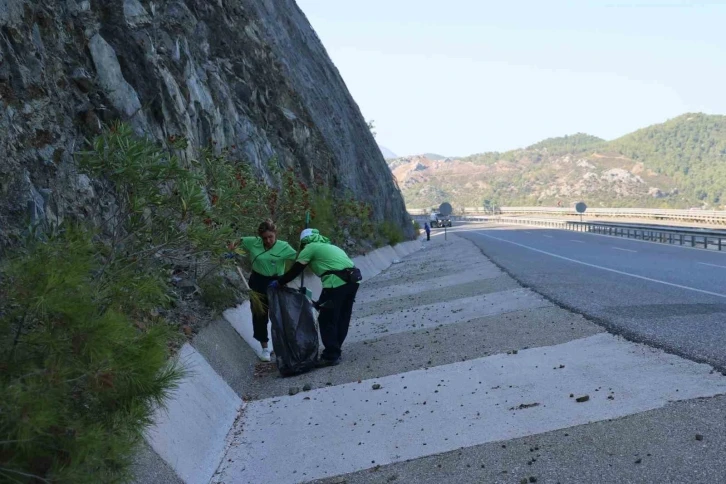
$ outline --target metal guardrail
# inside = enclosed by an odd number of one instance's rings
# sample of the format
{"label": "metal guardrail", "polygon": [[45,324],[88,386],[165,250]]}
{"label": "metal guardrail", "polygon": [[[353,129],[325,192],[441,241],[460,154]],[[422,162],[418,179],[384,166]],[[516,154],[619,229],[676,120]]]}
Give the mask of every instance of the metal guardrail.
{"label": "metal guardrail", "polygon": [[[657,219],[666,220],[677,220],[703,222],[718,224],[726,224],[726,211],[706,210],[651,209],[639,208],[588,208],[585,215],[593,217],[620,217]],[[488,214],[541,214],[564,216],[577,216],[574,207],[501,207],[492,212],[487,212],[481,207],[467,207],[454,210],[462,215],[475,214],[483,215]],[[430,212],[430,209],[409,209],[410,215],[422,215]]]}
{"label": "metal guardrail", "polygon": [[514,217],[501,217],[467,216],[461,220],[488,221],[508,224],[536,226],[613,236],[629,238],[651,242],[672,244],[720,251],[726,249],[726,231],[722,231],[655,226],[632,224],[623,224],[603,222],[586,222]]}

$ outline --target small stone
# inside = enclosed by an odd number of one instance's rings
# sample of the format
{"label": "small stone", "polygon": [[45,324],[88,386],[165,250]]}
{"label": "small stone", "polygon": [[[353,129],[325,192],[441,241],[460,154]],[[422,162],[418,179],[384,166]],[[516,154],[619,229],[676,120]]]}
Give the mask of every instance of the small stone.
{"label": "small stone", "polygon": [[310,383],[306,383],[303,387],[303,391],[309,391],[313,388],[312,387]]}
{"label": "small stone", "polygon": [[298,387],[290,387],[289,390],[289,395],[292,396],[298,394],[300,390]]}
{"label": "small stone", "polygon": [[529,478],[529,482],[531,483],[535,483],[537,482],[537,478],[533,476],[530,476]]}
{"label": "small stone", "polygon": [[382,388],[380,384],[376,383],[377,384],[373,384],[372,387],[373,390],[378,390]]}
{"label": "small stone", "polygon": [[516,354],[514,355],[518,354],[518,350],[514,350],[513,349],[512,354]]}
{"label": "small stone", "polygon": [[576,398],[576,402],[581,403],[589,401],[590,398],[589,395],[586,395]]}
{"label": "small stone", "polygon": [[704,437],[702,434],[697,434],[696,433],[695,438],[697,441],[702,441]]}
{"label": "small stone", "polygon": [[642,459],[640,458],[636,460],[635,463],[636,464],[640,464],[642,461]]}
{"label": "small stone", "polygon": [[574,394],[570,394],[569,396],[570,398],[574,398]]}
{"label": "small stone", "polygon": [[520,480],[520,484],[527,484],[528,482],[527,478],[523,478]]}

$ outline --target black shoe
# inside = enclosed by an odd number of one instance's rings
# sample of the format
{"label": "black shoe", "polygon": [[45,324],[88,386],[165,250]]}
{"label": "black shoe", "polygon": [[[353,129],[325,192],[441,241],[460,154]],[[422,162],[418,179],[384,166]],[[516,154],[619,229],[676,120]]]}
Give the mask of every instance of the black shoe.
{"label": "black shoe", "polygon": [[316,364],[317,369],[318,368],[323,368],[327,367],[336,366],[340,364],[341,362],[341,358],[339,357],[337,358],[332,360],[328,359],[320,358]]}

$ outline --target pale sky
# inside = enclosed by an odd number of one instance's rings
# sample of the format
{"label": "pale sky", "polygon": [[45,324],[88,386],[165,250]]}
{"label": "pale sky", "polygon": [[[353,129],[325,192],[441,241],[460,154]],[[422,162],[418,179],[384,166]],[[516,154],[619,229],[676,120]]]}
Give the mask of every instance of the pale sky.
{"label": "pale sky", "polygon": [[367,120],[375,120],[378,142],[400,156],[428,152],[454,156],[524,147],[548,137],[583,132],[610,139],[691,111],[726,115],[726,1],[612,0],[297,0],[318,34]]}

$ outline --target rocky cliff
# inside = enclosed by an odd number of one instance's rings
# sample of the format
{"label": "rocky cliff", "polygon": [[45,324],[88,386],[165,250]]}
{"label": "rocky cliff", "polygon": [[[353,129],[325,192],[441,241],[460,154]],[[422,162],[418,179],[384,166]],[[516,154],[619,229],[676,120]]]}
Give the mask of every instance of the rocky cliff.
{"label": "rocky cliff", "polygon": [[272,184],[276,183],[272,168],[292,168],[308,183],[319,177],[340,192],[349,190],[373,205],[375,218],[393,220],[410,231],[401,195],[359,110],[313,29],[293,0],[1,0],[0,5],[0,195],[0,246],[29,216],[57,221],[72,216],[99,217],[102,185],[77,171],[73,156],[89,138],[116,119],[126,120],[139,132],[160,139],[181,135],[191,141],[187,155],[192,158],[200,147],[227,148],[238,161],[251,164]]}

